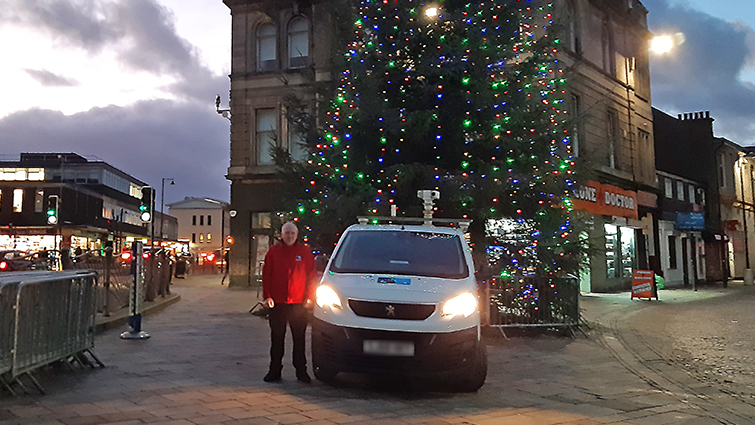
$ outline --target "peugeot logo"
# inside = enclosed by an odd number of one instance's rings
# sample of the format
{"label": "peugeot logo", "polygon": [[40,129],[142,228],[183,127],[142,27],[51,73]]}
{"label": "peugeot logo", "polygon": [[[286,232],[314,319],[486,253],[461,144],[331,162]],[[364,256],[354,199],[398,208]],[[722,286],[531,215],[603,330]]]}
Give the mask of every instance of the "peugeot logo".
{"label": "peugeot logo", "polygon": [[394,306],[390,305],[387,305],[386,308],[386,316],[389,317],[395,317],[395,310]]}

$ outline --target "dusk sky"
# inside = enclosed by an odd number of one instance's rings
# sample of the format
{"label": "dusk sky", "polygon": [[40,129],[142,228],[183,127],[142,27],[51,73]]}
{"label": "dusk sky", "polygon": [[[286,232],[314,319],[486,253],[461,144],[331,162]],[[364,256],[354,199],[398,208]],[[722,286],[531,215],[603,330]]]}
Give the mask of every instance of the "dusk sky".
{"label": "dusk sky", "polygon": [[[166,187],[165,204],[191,196],[229,200],[229,182],[224,178],[229,162],[229,121],[215,113],[214,97],[220,93],[224,107],[228,104],[230,61],[230,12],[221,0],[0,0],[0,131],[0,159],[15,160],[21,152],[75,152],[84,156],[101,159],[159,189],[162,178],[174,178],[177,185]],[[670,114],[709,110],[715,119],[714,132],[744,146],[755,144],[755,0],[641,0],[648,10],[649,28],[655,34],[683,34],[684,43],[665,56],[651,55],[652,105]]]}

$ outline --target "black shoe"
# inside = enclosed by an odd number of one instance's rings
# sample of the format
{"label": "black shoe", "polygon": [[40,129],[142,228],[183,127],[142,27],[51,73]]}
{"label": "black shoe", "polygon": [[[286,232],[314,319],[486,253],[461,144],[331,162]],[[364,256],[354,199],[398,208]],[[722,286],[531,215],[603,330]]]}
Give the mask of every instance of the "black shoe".
{"label": "black shoe", "polygon": [[279,372],[269,371],[265,376],[263,379],[264,382],[276,382],[281,381],[281,373]]}
{"label": "black shoe", "polygon": [[296,375],[297,379],[301,382],[306,383],[311,383],[312,379],[311,378],[306,371],[302,371],[304,372],[297,372]]}

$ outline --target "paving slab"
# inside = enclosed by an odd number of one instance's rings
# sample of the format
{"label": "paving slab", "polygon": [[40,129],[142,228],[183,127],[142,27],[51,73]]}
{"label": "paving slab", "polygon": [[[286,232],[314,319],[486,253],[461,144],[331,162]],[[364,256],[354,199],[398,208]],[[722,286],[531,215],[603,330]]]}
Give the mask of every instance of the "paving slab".
{"label": "paving slab", "polygon": [[[220,284],[221,275],[196,275],[174,282],[175,302],[144,317],[142,328],[152,336],[146,340],[122,340],[117,336],[126,329],[125,324],[113,324],[97,336],[95,352],[107,367],[72,371],[45,369],[36,374],[48,395],[0,396],[0,424],[80,423],[165,424],[396,424],[588,424],[746,423],[750,405],[739,402],[724,408],[707,394],[721,394],[719,390],[662,361],[664,357],[654,344],[664,339],[657,335],[644,336],[632,330],[632,318],[641,316],[648,305],[624,300],[621,293],[602,297],[584,297],[582,308],[590,328],[573,338],[547,335],[506,339],[494,332],[486,340],[489,362],[487,384],[474,394],[456,393],[439,388],[346,375],[333,386],[316,381],[308,385],[298,382],[286,356],[282,383],[263,383],[269,360],[269,330],[267,322],[247,312],[260,299],[257,289],[230,289]],[[695,295],[684,294],[668,304],[696,301]]]}

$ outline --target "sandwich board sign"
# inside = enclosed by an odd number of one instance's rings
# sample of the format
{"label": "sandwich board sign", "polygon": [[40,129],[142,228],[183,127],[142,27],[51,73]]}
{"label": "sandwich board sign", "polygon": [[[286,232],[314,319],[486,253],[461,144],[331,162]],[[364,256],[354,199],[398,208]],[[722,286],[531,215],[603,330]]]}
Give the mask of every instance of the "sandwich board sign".
{"label": "sandwich board sign", "polygon": [[643,298],[652,299],[653,295],[658,300],[657,292],[654,289],[654,272],[651,270],[634,270],[633,274],[632,285],[631,299],[638,298]]}

